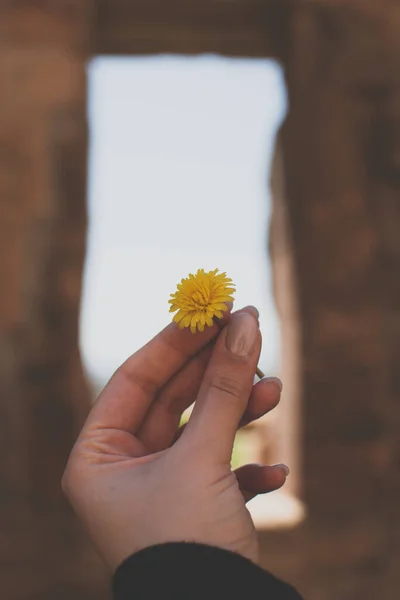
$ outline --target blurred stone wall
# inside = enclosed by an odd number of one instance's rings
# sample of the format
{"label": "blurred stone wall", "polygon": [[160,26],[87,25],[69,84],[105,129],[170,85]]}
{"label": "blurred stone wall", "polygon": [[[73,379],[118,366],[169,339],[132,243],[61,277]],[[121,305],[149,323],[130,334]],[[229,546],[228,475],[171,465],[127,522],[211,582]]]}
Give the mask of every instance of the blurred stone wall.
{"label": "blurred stone wall", "polygon": [[[301,336],[301,361],[302,495],[309,516],[303,526],[286,534],[264,534],[264,564],[294,581],[309,600],[367,600],[395,598],[400,588],[400,572],[397,566],[400,547],[400,472],[399,467],[400,429],[400,1],[330,2],[320,1],[293,3],[288,24],[287,47],[282,58],[286,76],[289,104],[289,113],[280,133],[281,168],[284,185],[283,193],[274,195],[276,216],[283,202],[288,217]],[[272,220],[273,232],[279,220]]]}
{"label": "blurred stone wall", "polygon": [[78,323],[86,229],[86,61],[89,54],[90,8],[86,1],[72,2],[0,2],[0,399],[0,596],[6,600],[105,599],[107,583],[98,559],[89,546],[61,493],[60,480],[67,457],[89,406],[89,392],[83,376],[78,346]]}

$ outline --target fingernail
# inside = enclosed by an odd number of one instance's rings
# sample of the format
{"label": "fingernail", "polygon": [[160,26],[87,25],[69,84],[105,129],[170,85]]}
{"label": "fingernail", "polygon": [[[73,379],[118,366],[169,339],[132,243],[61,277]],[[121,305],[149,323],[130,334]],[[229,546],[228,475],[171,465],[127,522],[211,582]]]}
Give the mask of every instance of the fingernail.
{"label": "fingernail", "polygon": [[258,321],[259,317],[259,312],[257,308],[251,305],[250,305],[240,309],[240,312],[245,312],[253,314],[253,316],[257,318]]}
{"label": "fingernail", "polygon": [[227,311],[224,311],[222,317],[219,319],[226,319],[227,316],[231,311],[233,307],[233,302],[225,302],[225,303],[227,307]]}
{"label": "fingernail", "polygon": [[243,312],[233,315],[231,320],[227,328],[226,345],[230,352],[238,356],[246,356],[252,353],[257,342],[259,327],[253,316],[245,312]]}
{"label": "fingernail", "polygon": [[283,470],[285,474],[285,478],[286,477],[290,474],[290,470],[286,464],[280,463],[281,464],[272,465],[276,468],[279,468]]}
{"label": "fingernail", "polygon": [[275,377],[263,377],[262,381],[264,381],[268,383],[272,383],[276,384],[279,388],[280,391],[282,391],[283,385],[282,381],[279,378]]}

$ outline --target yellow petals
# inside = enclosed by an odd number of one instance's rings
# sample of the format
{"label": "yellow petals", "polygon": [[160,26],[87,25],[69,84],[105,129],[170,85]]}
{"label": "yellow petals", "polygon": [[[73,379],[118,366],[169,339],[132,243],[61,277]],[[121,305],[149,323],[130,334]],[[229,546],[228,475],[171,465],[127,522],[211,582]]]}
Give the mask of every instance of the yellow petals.
{"label": "yellow petals", "polygon": [[170,312],[174,312],[179,311],[173,316],[173,321],[177,323],[181,329],[189,327],[192,333],[204,331],[205,325],[212,327],[214,317],[222,318],[224,312],[228,310],[226,303],[234,301],[233,294],[235,289],[231,279],[226,276],[226,273],[218,273],[218,269],[207,273],[203,269],[199,269],[195,275],[191,274],[177,285],[177,291],[171,295],[169,302],[171,305]]}

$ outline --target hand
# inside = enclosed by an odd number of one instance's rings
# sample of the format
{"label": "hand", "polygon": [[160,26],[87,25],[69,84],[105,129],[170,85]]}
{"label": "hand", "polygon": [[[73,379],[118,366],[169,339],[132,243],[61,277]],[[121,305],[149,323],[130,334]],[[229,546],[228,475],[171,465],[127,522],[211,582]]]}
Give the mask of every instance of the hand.
{"label": "hand", "polygon": [[[283,466],[247,465],[232,473],[230,461],[237,428],[261,416],[279,403],[280,390],[279,380],[265,379],[252,385],[261,347],[257,310],[249,307],[223,319],[202,333],[191,334],[172,323],[118,369],[96,402],[72,451],[62,481],[63,489],[107,564],[114,570],[126,558],[138,550],[165,542],[191,541],[228,549],[257,562],[258,548],[256,532],[245,502],[257,494],[273,490],[283,485],[286,475]],[[180,435],[178,430],[181,413],[195,401],[195,407],[188,423]]]}

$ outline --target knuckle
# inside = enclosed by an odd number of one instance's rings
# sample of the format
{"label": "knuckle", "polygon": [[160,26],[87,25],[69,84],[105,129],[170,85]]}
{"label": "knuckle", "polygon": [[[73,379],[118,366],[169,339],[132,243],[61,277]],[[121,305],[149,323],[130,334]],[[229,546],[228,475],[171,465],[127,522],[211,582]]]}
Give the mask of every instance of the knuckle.
{"label": "knuckle", "polygon": [[135,390],[143,390],[146,394],[153,395],[158,391],[158,387],[151,377],[146,377],[141,374],[140,370],[135,365],[133,356],[120,366],[114,374],[113,379],[121,382],[123,386]]}
{"label": "knuckle", "polygon": [[236,399],[242,398],[243,390],[243,386],[241,380],[238,378],[233,376],[225,375],[221,373],[215,373],[208,383],[211,389],[216,390]]}

